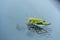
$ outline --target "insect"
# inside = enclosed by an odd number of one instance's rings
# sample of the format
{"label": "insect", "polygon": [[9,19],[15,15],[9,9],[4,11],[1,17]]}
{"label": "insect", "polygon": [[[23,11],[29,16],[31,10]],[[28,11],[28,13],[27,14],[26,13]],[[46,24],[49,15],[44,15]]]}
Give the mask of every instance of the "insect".
{"label": "insect", "polygon": [[48,24],[44,23],[47,21],[40,19],[34,18],[30,18],[29,17],[28,22],[33,24],[42,25],[46,26],[50,25],[50,23]]}
{"label": "insect", "polygon": [[29,30],[33,30],[38,33],[43,32],[41,31],[47,32],[46,28],[45,30],[44,27],[38,26],[39,25],[47,26],[51,24],[47,24],[45,23],[46,21],[41,19],[33,18],[28,18],[28,21],[27,26]]}

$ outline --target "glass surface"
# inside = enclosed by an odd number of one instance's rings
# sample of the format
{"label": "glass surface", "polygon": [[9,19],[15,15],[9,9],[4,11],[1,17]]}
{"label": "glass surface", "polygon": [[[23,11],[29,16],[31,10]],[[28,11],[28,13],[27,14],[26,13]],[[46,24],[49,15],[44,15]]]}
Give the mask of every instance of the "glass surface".
{"label": "glass surface", "polygon": [[[52,4],[49,0],[0,0],[0,40],[59,40],[60,38],[60,14],[57,10]],[[49,32],[49,34],[38,34],[28,31],[27,26],[26,28],[27,18],[34,17],[39,18],[43,16],[44,18],[42,19],[48,20],[46,21],[51,22],[51,26],[48,26],[52,28],[50,29],[53,31]],[[18,26],[22,29],[19,29],[19,32],[16,28],[16,26]]]}

